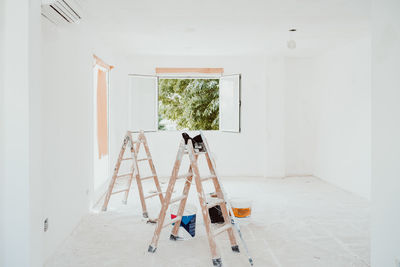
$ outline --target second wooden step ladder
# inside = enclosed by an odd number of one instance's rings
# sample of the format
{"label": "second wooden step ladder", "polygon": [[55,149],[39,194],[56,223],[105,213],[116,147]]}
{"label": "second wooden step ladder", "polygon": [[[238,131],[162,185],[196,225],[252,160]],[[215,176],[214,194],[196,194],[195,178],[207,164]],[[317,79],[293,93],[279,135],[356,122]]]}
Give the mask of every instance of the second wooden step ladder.
{"label": "second wooden step ladder", "polygon": [[[156,171],[147,141],[143,131],[140,131],[136,140],[134,140],[132,136],[133,132],[128,131],[125,136],[113,174],[112,178],[109,185],[103,205],[102,210],[106,212],[110,198],[113,194],[125,192],[123,202],[126,204],[131,187],[131,185],[134,175],[136,180],[142,207],[143,216],[148,219],[148,213],[145,199],[155,197],[159,197],[161,203],[163,203],[163,195]],[[150,195],[144,196],[142,181],[149,179],[153,179],[156,187],[155,193],[151,193]],[[150,176],[142,177],[139,168],[138,162],[142,161],[147,161],[149,165],[152,174]],[[122,190],[113,191],[117,180],[124,177],[128,177],[127,187]],[[119,174],[122,161],[128,161],[132,162],[128,173],[123,174]],[[141,145],[143,145],[146,154],[146,158],[138,158]],[[130,156],[126,157],[128,146],[130,151]]]}
{"label": "second wooden step ladder", "polygon": [[[147,251],[155,253],[162,228],[166,227],[174,223],[170,237],[171,240],[177,240],[177,236],[193,177],[197,190],[205,227],[212,258],[212,262],[214,266],[222,266],[222,261],[216,245],[215,237],[223,232],[227,232],[230,241],[231,249],[235,252],[239,252],[239,247],[234,234],[232,221],[228,213],[227,204],[223,190],[215,170],[214,163],[210,157],[208,144],[203,135],[201,135],[203,140],[203,149],[195,150],[193,145],[192,140],[188,140],[187,145],[182,138],[179,148],[162,207],[159,215],[155,232],[150,245]],[[220,206],[225,221],[224,225],[215,230],[212,229],[211,221],[209,215],[209,208],[213,207],[218,205]],[[203,182],[212,180],[217,198],[211,202],[206,199],[206,195],[203,188]],[[198,159],[200,155],[205,155],[210,174],[206,176],[200,176],[198,164]],[[180,202],[178,210],[175,218],[166,222],[165,219],[169,204]],[[185,154],[189,154],[190,164],[189,172],[179,176],[179,170],[181,165],[182,159]],[[177,179],[186,179],[182,195],[174,198],[172,196]]]}

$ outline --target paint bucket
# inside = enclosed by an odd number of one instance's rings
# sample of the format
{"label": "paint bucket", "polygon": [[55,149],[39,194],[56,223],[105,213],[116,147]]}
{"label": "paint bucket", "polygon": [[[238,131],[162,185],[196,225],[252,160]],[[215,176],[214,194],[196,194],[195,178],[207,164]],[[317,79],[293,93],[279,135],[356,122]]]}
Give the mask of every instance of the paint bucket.
{"label": "paint bucket", "polygon": [[248,217],[251,216],[252,206],[252,201],[240,198],[232,198],[230,201],[231,206],[235,217],[242,218]]}
{"label": "paint bucket", "polygon": [[[186,204],[183,214],[180,226],[181,227],[186,231],[183,231],[183,235],[184,240],[186,235],[187,237],[187,233],[192,237],[196,236],[195,235],[196,217],[197,210],[196,206],[190,204]],[[176,216],[179,206],[178,204],[171,206],[171,219],[177,218],[176,217]]]}

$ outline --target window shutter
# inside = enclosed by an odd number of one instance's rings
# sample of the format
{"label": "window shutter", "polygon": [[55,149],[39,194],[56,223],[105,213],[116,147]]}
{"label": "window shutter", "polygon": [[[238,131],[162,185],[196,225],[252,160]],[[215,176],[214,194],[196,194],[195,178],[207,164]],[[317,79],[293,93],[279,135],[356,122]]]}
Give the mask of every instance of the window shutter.
{"label": "window shutter", "polygon": [[157,131],[158,127],[158,80],[157,76],[131,74],[129,77],[129,124],[130,130],[135,131],[143,130],[144,131]]}
{"label": "window shutter", "polygon": [[220,124],[220,130],[230,132],[241,132],[241,117],[240,111],[241,105],[241,74],[234,74],[232,75],[225,75],[220,78],[219,89],[219,102]]}

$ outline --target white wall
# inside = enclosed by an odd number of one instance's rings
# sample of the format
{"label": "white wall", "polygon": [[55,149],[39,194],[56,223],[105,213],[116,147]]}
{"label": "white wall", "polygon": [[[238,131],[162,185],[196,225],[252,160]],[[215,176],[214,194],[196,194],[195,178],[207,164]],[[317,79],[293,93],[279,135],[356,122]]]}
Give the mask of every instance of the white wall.
{"label": "white wall", "polygon": [[[114,90],[120,90],[118,86],[127,76],[127,71],[123,76],[119,74],[122,70],[113,50],[103,46],[91,34],[82,21],[79,25],[55,26],[42,18],[42,81],[43,89],[42,96],[43,122],[44,170],[44,218],[49,218],[49,230],[45,233],[44,244],[44,256],[46,260],[77,225],[83,216],[88,213],[93,201],[97,199],[100,193],[94,191],[93,168],[93,137],[96,133],[92,123],[96,115],[93,110],[94,99],[93,80],[93,53],[102,58],[108,63],[117,67],[111,72],[111,79],[122,79],[114,84]],[[116,101],[111,91],[110,102]],[[111,137],[115,134],[111,123]]]}
{"label": "white wall", "polygon": [[1,34],[2,49],[1,88],[1,114],[0,129],[2,158],[1,183],[1,199],[0,260],[0,266],[42,266],[42,215],[41,210],[42,206],[40,194],[41,190],[41,161],[42,151],[40,145],[40,88],[39,80],[40,72],[40,60],[38,56],[40,43],[36,39],[40,29],[40,1],[13,1],[2,1],[2,20],[0,24],[4,30]]}
{"label": "white wall", "polygon": [[42,266],[43,262],[43,184],[43,169],[45,165],[43,161],[43,126],[42,121],[43,117],[42,108],[41,63],[41,40],[40,36],[41,32],[41,13],[40,15],[41,4],[41,0],[29,0],[30,9],[29,30],[29,85],[29,150],[30,166],[29,164],[30,180],[29,186],[30,190],[30,197],[29,201],[30,215],[31,220],[30,225],[31,238],[30,242],[31,250],[30,256],[31,258],[30,266]]}
{"label": "white wall", "polygon": [[[335,48],[323,55],[312,58],[291,58],[254,56],[210,57],[137,56],[128,59],[130,73],[153,74],[155,67],[172,67],[200,66],[224,67],[226,73],[242,73],[242,133],[238,134],[215,132],[207,132],[214,151],[218,159],[218,170],[224,176],[256,176],[279,177],[316,174],[323,179],[362,196],[369,197],[370,183],[370,138],[369,133],[370,121],[369,36],[348,45]],[[157,149],[152,149],[159,175],[169,175],[180,135],[179,132],[148,133],[150,143]],[[112,141],[119,148],[123,132]],[[232,142],[240,145],[233,157]],[[112,160],[114,165],[117,155],[117,149],[113,149]],[[254,160],[248,160],[245,155],[255,155]],[[341,104],[340,114],[336,109]],[[120,105],[111,106],[111,110]],[[112,116],[111,121],[116,121]]]}
{"label": "white wall", "polygon": [[372,85],[372,204],[372,223],[371,262],[373,267],[389,266],[395,266],[395,259],[400,260],[400,215],[399,211],[400,203],[400,166],[399,162],[400,156],[400,107],[399,103],[400,95],[400,55],[399,51],[400,43],[400,2],[396,0],[374,0],[372,7]]}
{"label": "white wall", "polygon": [[285,58],[285,88],[284,92],[285,100],[284,118],[285,132],[284,137],[285,142],[284,146],[285,152],[285,176],[313,175],[315,170],[315,160],[316,136],[317,115],[319,111],[315,109],[320,98],[317,97],[313,83],[315,78],[315,58]]}
{"label": "white wall", "polygon": [[314,81],[315,92],[318,96],[316,110],[318,114],[316,136],[315,175],[346,190],[356,193],[367,198],[370,198],[371,182],[371,175],[370,171],[371,161],[371,84],[370,80],[371,74],[371,58],[370,35],[344,46],[338,47],[317,58],[315,65]]}
{"label": "white wall", "polygon": [[89,200],[88,192],[92,175],[91,148],[92,112],[91,108],[92,100],[91,96],[92,90],[92,52],[88,44],[79,39],[84,35],[79,32],[78,26],[65,29],[55,27],[43,18],[42,23],[42,58],[43,112],[44,116],[43,121],[44,159],[46,166],[44,173],[44,196],[45,200],[44,211],[44,217],[49,219],[49,230],[45,233],[44,246],[44,254],[46,259],[67,235],[68,236],[83,216],[88,212]]}
{"label": "white wall", "polygon": [[[110,147],[109,152],[111,168],[110,167],[111,173],[114,169],[115,163],[122,145],[124,135],[126,134],[128,122],[128,106],[129,100],[126,96],[129,85],[128,75],[130,70],[128,62],[126,58],[122,57],[115,61],[117,62],[110,62],[110,64],[114,64],[115,68],[110,72],[110,80],[109,103],[110,107],[109,112],[110,119],[109,123],[110,131]],[[104,187],[99,190],[98,194],[104,193]]]}
{"label": "white wall", "polygon": [[[264,159],[265,129],[264,125],[265,119],[265,78],[266,68],[264,56],[207,57],[151,56],[136,56],[128,58],[130,73],[147,74],[155,74],[155,67],[224,67],[226,74],[233,73],[242,73],[242,133],[206,132],[210,144],[217,157],[218,169],[221,175],[230,176],[263,176],[264,172],[265,158]],[[166,175],[170,175],[175,158],[181,136],[180,132],[168,131],[147,134],[158,174],[162,176]],[[120,132],[121,136],[116,136],[112,143],[118,144],[118,150],[124,133]],[[114,149],[112,162],[115,163],[117,154]],[[120,119],[113,116],[111,121]],[[111,106],[112,111],[116,106]]]}
{"label": "white wall", "polygon": [[[5,32],[4,34],[5,26],[5,1],[1,1],[0,4],[0,147],[4,147],[4,126],[3,124],[5,115],[4,114],[4,109],[2,108],[4,105],[4,80],[5,58]],[[5,258],[5,252],[4,248],[6,244],[4,237],[4,226],[3,212],[0,212],[0,263],[4,264]],[[4,163],[5,161],[5,157],[3,149],[0,149],[0,177],[5,177],[5,167]],[[6,202],[4,198],[0,197],[0,211],[5,210],[5,206]],[[5,183],[5,179],[1,178],[0,181],[0,188],[4,188]],[[0,189],[0,196],[3,196],[3,189]]]}
{"label": "white wall", "polygon": [[264,120],[265,140],[269,140],[264,145],[265,160],[264,165],[265,165],[264,172],[266,177],[285,177],[285,63],[283,57],[272,57],[267,59],[267,63],[265,75],[266,75],[266,85],[264,90],[266,90],[264,108],[266,116]]}
{"label": "white wall", "polygon": [[285,176],[307,175],[311,174],[340,187],[369,199],[371,187],[371,176],[370,172],[371,164],[371,87],[370,36],[364,36],[347,44],[332,48],[318,56],[310,58],[286,58],[284,62],[285,67],[284,78],[285,91],[284,98],[284,122]]}

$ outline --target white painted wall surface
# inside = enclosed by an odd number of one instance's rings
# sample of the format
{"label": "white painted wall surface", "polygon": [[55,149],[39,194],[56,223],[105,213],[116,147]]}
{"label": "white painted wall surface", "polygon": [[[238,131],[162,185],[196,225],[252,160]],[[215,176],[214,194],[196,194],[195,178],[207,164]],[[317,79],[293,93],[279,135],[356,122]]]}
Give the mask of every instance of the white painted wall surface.
{"label": "white painted wall surface", "polygon": [[316,108],[317,116],[315,168],[313,174],[333,184],[367,198],[370,198],[371,182],[371,85],[370,79],[371,75],[371,58],[370,35],[344,46],[334,48],[316,59],[315,63],[314,82],[317,104]]}
{"label": "white painted wall surface", "polygon": [[316,130],[318,111],[316,107],[319,100],[315,92],[315,88],[313,84],[315,77],[315,58],[285,58],[285,115],[284,119],[285,131],[284,138],[285,142],[284,146],[285,152],[285,176],[311,175],[314,174],[315,164],[315,150],[317,142],[316,137]]}
{"label": "white painted wall surface", "polygon": [[400,215],[399,211],[400,203],[400,196],[399,192],[400,184],[400,107],[399,103],[400,95],[400,55],[399,51],[400,43],[400,2],[396,0],[374,0],[372,7],[372,112],[372,221],[371,262],[373,267],[389,266],[395,266],[395,259],[400,260]]}
{"label": "white painted wall surface", "polygon": [[30,183],[29,182],[30,194],[29,204],[31,221],[30,226],[31,237],[30,242],[31,251],[30,254],[30,266],[35,267],[43,266],[43,209],[43,191],[43,172],[45,165],[43,158],[44,149],[43,148],[43,119],[42,104],[41,63],[41,16],[40,12],[41,8],[41,0],[29,0],[30,15],[29,22],[29,103],[29,133]]}
{"label": "white painted wall surface", "polygon": [[92,52],[89,45],[82,40],[83,36],[76,27],[66,28],[56,28],[46,20],[42,19],[42,50],[43,120],[44,158],[45,162],[44,179],[44,216],[49,219],[49,230],[45,233],[44,246],[44,254],[46,259],[53,251],[72,231],[84,214],[88,213],[89,199],[88,193],[92,174],[92,149],[92,97]]}
{"label": "white painted wall surface", "polygon": [[284,89],[284,122],[285,176],[291,176],[312,174],[340,187],[369,199],[371,187],[371,135],[370,131],[371,123],[371,89],[370,36],[365,36],[346,45],[342,45],[331,49],[321,55],[310,58],[286,58],[284,62]]}
{"label": "white painted wall surface", "polygon": [[[127,71],[123,71],[123,61],[114,52],[97,40],[82,21],[79,25],[55,26],[46,20],[42,18],[42,71],[43,135],[44,157],[45,166],[44,171],[44,218],[49,218],[49,228],[44,237],[44,258],[47,259],[52,253],[73,230],[94,203],[103,193],[105,188],[94,181],[94,145],[93,138],[96,134],[93,123],[96,115],[94,110],[93,69],[93,53],[108,63],[115,66],[110,75],[112,86],[110,90],[110,104],[114,103],[114,108],[110,114],[118,114],[116,122],[127,121],[119,111],[123,108],[125,99],[115,97],[117,91],[127,89]],[[110,122],[110,136],[120,135],[121,132],[115,122]],[[110,154],[116,153],[111,145]]]}
{"label": "white painted wall surface", "polygon": [[[242,73],[242,133],[228,133],[212,131],[206,133],[213,151],[217,158],[218,169],[221,175],[232,176],[239,176],[243,175],[252,176],[263,176],[264,172],[265,158],[264,159],[265,129],[264,125],[265,119],[265,79],[266,67],[264,57],[260,56],[205,57],[143,56],[133,56],[128,59],[130,73],[147,74],[155,74],[155,67],[224,67],[226,74],[233,73]],[[160,132],[147,134],[156,168],[159,175],[170,175],[175,158],[181,136],[179,131],[164,131]],[[118,144],[118,150],[124,133],[119,136],[114,136],[113,144]],[[117,153],[117,149],[113,149],[112,164],[115,164]],[[119,120],[115,113],[111,120]],[[124,94],[118,97],[122,98],[128,94],[126,90]],[[112,103],[111,110],[115,108]]]}
{"label": "white painted wall surface", "polygon": [[[5,99],[4,98],[4,81],[5,59],[5,1],[0,1],[0,147],[4,147],[4,133],[5,135],[4,126],[5,111],[3,108]],[[4,237],[4,230],[3,230],[5,226],[4,221],[4,213],[0,212],[0,263],[4,265],[5,257],[5,247],[6,243]],[[5,177],[5,155],[3,149],[0,149],[0,176],[1,177],[0,182],[0,196],[3,196],[3,189],[5,184],[5,180],[3,177]],[[6,202],[4,197],[0,197],[0,211],[5,211],[5,206]]]}
{"label": "white painted wall surface", "polygon": [[42,223],[41,210],[42,206],[40,194],[41,190],[41,160],[42,150],[40,146],[40,86],[39,81],[40,71],[39,42],[35,39],[40,31],[40,1],[20,1],[6,0],[1,3],[1,28],[5,31],[1,33],[1,65],[1,116],[0,127],[2,161],[0,198],[1,196],[0,261],[0,266],[42,266]]}
{"label": "white painted wall surface", "polygon": [[272,57],[267,59],[267,63],[265,75],[266,75],[266,84],[265,88],[266,92],[263,106],[265,106],[263,110],[266,114],[264,127],[265,131],[264,139],[268,140],[264,145],[265,160],[264,165],[264,173],[266,177],[285,177],[285,63],[283,57]]}
{"label": "white painted wall surface", "polygon": [[29,20],[29,6],[27,2],[19,3],[12,1],[5,1],[5,23],[4,46],[5,50],[4,63],[4,98],[2,107],[4,114],[2,124],[4,143],[2,150],[5,156],[4,161],[4,179],[1,197],[3,201],[3,219],[2,238],[3,243],[2,254],[2,266],[28,266],[30,259],[30,235],[29,230],[30,226],[29,209],[29,84],[28,52],[29,34],[28,24]]}

